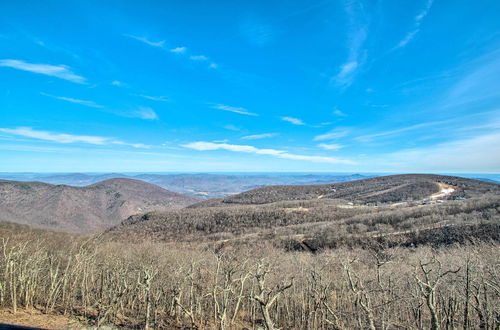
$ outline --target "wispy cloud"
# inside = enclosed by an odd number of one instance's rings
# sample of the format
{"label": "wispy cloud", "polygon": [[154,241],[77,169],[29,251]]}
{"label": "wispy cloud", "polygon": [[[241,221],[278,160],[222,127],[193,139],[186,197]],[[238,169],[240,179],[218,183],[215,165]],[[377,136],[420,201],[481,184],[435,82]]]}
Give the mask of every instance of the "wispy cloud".
{"label": "wispy cloud", "polygon": [[124,34],[125,37],[131,38],[142,42],[150,46],[159,48],[163,48],[165,44],[165,42],[164,40],[156,41],[152,41],[148,39],[145,37],[137,36],[128,34]]}
{"label": "wispy cloud", "polygon": [[33,63],[29,63],[21,60],[9,59],[2,59],[0,62],[0,67],[8,67],[29,72],[41,74],[58,78],[76,83],[85,83],[85,78],[74,73],[71,70],[68,66],[62,65],[37,64]]}
{"label": "wispy cloud", "polygon": [[342,111],[338,109],[335,109],[333,112],[333,114],[339,117],[345,117],[348,115],[346,114]]}
{"label": "wispy cloud", "polygon": [[324,134],[319,135],[314,137],[313,141],[322,141],[338,139],[343,137],[347,135],[348,134],[348,130],[346,129],[334,129],[336,130],[332,130]]}
{"label": "wispy cloud", "polygon": [[[196,62],[207,62],[210,60],[208,56],[200,54],[198,55],[188,55],[188,48],[184,46],[181,46],[168,49],[166,45],[166,41],[164,40],[156,41],[152,41],[144,37],[128,34],[123,34],[123,36],[137,40],[146,44],[150,46],[160,48],[171,53],[179,54],[183,54],[189,59]],[[218,64],[214,62],[209,62],[208,67],[212,69],[218,69]]]}
{"label": "wispy cloud", "polygon": [[149,100],[163,102],[168,102],[170,101],[168,97],[164,96],[153,96],[142,94],[133,94],[136,96],[144,98]]}
{"label": "wispy cloud", "polygon": [[286,117],[281,117],[281,120],[288,122],[294,125],[305,125],[305,124],[302,120],[298,118],[285,116]]}
{"label": "wispy cloud", "polygon": [[68,97],[60,96],[56,96],[42,92],[39,94],[56,99],[61,100],[72,103],[83,105],[88,107],[99,108],[103,108],[104,106],[97,104],[94,101],[76,99]]}
{"label": "wispy cloud", "polygon": [[339,150],[343,148],[345,146],[338,144],[331,144],[322,143],[318,144],[318,147],[322,148],[326,150]]}
{"label": "wispy cloud", "polygon": [[114,138],[97,136],[77,135],[51,132],[47,131],[35,130],[29,127],[21,127],[13,129],[5,128],[0,128],[0,132],[18,136],[64,144],[75,143],[83,143],[97,145],[117,145],[130,146],[136,148],[149,148],[149,146],[143,144],[129,143],[118,140]]}
{"label": "wispy cloud", "polygon": [[274,27],[269,24],[264,22],[259,19],[253,18],[249,18],[242,22],[240,26],[240,34],[252,44],[259,46],[263,46],[273,41],[275,33]]}
{"label": "wispy cloud", "polygon": [[278,135],[277,133],[264,133],[260,134],[257,134],[245,136],[244,136],[240,139],[247,140],[255,140],[259,139],[270,138],[274,137]]}
{"label": "wispy cloud", "polygon": [[354,73],[358,67],[359,64],[357,60],[352,60],[341,65],[338,73],[335,77],[335,81],[336,81],[338,85],[344,85],[342,86],[350,85],[352,81],[354,74]]}
{"label": "wispy cloud", "polygon": [[233,131],[238,131],[242,130],[238,127],[232,124],[228,124],[224,126],[225,129]]}
{"label": "wispy cloud", "polygon": [[258,114],[250,112],[246,109],[242,107],[235,107],[222,104],[218,104],[211,107],[219,110],[231,112],[244,115],[253,116],[258,116]]}
{"label": "wispy cloud", "polygon": [[116,80],[115,80],[111,82],[111,85],[115,86],[120,87],[124,86],[124,83],[120,81]]}
{"label": "wispy cloud", "polygon": [[262,149],[246,145],[236,145],[224,143],[218,143],[198,141],[182,145],[183,147],[200,151],[204,151],[225,150],[235,152],[265,155],[271,156],[284,159],[308,161],[313,162],[337,164],[355,164],[355,162],[351,160],[333,157],[332,157],[301,155],[293,154],[286,151],[273,149]]}
{"label": "wispy cloud", "polygon": [[368,34],[368,25],[366,22],[366,15],[363,4],[357,2],[346,0],[344,6],[348,19],[348,56],[346,61],[340,66],[337,74],[332,78],[336,85],[345,88],[351,85],[360,67],[364,64],[366,55],[363,46]]}
{"label": "wispy cloud", "polygon": [[141,106],[137,108],[137,110],[131,112],[126,116],[148,120],[157,120],[158,116],[154,110],[148,107],[145,107]]}
{"label": "wispy cloud", "polygon": [[[188,57],[190,58],[189,59],[196,62],[206,62],[210,61],[209,57],[208,57],[204,55],[192,55]],[[208,67],[212,69],[216,69],[218,68],[218,64],[214,62],[209,62]]]}
{"label": "wispy cloud", "polygon": [[208,57],[204,55],[191,55],[189,58],[194,61],[207,61],[208,59]]}
{"label": "wispy cloud", "polygon": [[500,152],[495,152],[500,144],[500,132],[496,131],[491,133],[481,134],[471,137],[454,140],[427,147],[402,150],[394,153],[382,155],[380,159],[372,161],[374,166],[379,166],[386,169],[390,168],[397,171],[453,172],[480,173],[496,173],[500,167]]}
{"label": "wispy cloud", "polygon": [[184,53],[188,50],[187,49],[186,47],[176,47],[169,50],[169,51],[173,53],[183,54]]}
{"label": "wispy cloud", "polygon": [[442,107],[453,107],[465,105],[490,99],[494,99],[500,97],[500,90],[498,87],[498,78],[500,75],[500,49],[498,49],[468,62],[460,71],[464,71],[454,80],[457,82],[452,85],[448,95],[444,98]]}
{"label": "wispy cloud", "polygon": [[396,49],[404,47],[411,41],[420,30],[420,26],[423,20],[428,14],[432,6],[434,0],[428,0],[424,9],[424,10],[419,13],[414,19],[414,29],[409,32],[406,35],[398,44],[394,49]]}
{"label": "wispy cloud", "polygon": [[375,138],[391,136],[406,132],[429,127],[436,126],[449,123],[453,120],[444,120],[441,121],[428,122],[417,124],[396,129],[384,131],[372,134],[360,136],[356,137],[355,139],[360,142],[372,142]]}

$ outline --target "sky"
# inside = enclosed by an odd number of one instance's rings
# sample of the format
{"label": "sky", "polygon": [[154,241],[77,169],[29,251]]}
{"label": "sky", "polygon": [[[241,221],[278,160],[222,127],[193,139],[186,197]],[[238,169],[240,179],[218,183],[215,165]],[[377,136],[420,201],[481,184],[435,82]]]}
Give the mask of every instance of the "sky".
{"label": "sky", "polygon": [[204,172],[227,171],[373,172],[500,173],[500,2],[496,0],[467,1],[463,0],[268,1],[110,1],[0,1],[0,172]]}

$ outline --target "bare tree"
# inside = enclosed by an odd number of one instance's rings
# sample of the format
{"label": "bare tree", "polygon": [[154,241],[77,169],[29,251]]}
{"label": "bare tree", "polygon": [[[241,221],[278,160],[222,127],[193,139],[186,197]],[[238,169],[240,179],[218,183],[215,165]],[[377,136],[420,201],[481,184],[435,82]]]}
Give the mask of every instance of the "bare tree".
{"label": "bare tree", "polygon": [[270,289],[266,287],[266,277],[270,272],[269,265],[261,262],[257,265],[255,274],[254,272],[254,277],[257,283],[257,293],[253,297],[254,300],[258,302],[262,313],[267,330],[277,330],[274,325],[274,321],[272,319],[270,315],[270,310],[271,306],[275,303],[279,296],[288,289],[292,287],[293,283],[293,278],[287,283],[281,283]]}
{"label": "bare tree", "polygon": [[[449,270],[442,272],[442,265],[440,261],[434,257],[430,261],[425,263],[419,262],[419,269],[422,277],[422,280],[416,273],[414,276],[417,284],[425,300],[431,316],[430,327],[431,330],[440,330],[440,319],[436,307],[436,290],[440,281],[447,275],[459,272],[460,268],[453,270]],[[432,277],[432,273],[437,274]]]}

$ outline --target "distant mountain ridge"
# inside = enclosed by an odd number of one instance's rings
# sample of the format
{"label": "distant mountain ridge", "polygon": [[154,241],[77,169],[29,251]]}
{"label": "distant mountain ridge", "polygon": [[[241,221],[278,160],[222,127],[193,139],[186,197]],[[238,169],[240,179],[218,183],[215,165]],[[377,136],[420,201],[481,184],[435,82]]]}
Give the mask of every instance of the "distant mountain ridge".
{"label": "distant mountain ridge", "polygon": [[365,175],[355,174],[279,174],[275,173],[263,174],[211,174],[207,173],[177,174],[142,174],[130,175],[118,173],[90,174],[80,173],[40,174],[34,173],[0,173],[0,178],[19,181],[39,181],[52,184],[64,184],[72,186],[87,186],[105,180],[113,178],[123,178],[136,179],[154,184],[171,191],[183,194],[205,198],[207,199],[225,197],[256,188],[272,185],[305,185],[338,182],[356,180],[370,177]]}
{"label": "distant mountain ridge", "polygon": [[184,207],[201,200],[195,197],[182,195],[142,181],[122,178],[114,178],[83,187],[76,187],[65,185],[55,185],[39,182],[25,182],[0,180],[0,221],[6,221],[29,225],[40,228],[74,232],[90,232],[99,230],[109,227],[134,214],[155,211],[165,211]]}
{"label": "distant mountain ridge", "polygon": [[205,201],[189,206],[193,208],[198,207],[265,204],[282,201],[328,199],[342,199],[366,203],[411,201],[423,199],[440,191],[439,183],[448,184],[454,187],[453,194],[445,198],[464,198],[477,197],[487,193],[500,194],[500,185],[492,182],[481,181],[459,177],[427,174],[404,174],[402,175],[391,175],[336,183],[315,185],[283,185],[262,187],[224,198]]}

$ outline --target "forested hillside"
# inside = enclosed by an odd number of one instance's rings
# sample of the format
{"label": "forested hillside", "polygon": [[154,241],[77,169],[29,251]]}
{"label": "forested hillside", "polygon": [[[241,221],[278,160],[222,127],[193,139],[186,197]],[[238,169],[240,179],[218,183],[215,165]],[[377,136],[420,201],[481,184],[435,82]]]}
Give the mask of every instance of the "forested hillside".
{"label": "forested hillside", "polygon": [[166,210],[184,207],[198,201],[196,197],[180,195],[142,181],[127,179],[111,179],[84,187],[75,187],[63,185],[54,185],[37,182],[0,181],[0,221],[14,222],[43,228],[75,232],[94,232],[111,226],[133,214],[146,212],[154,210]]}
{"label": "forested hillside", "polygon": [[500,194],[500,185],[493,183],[458,177],[422,174],[404,174],[378,177],[332,184],[293,186],[295,185],[272,186],[255,189],[222,199],[202,202],[191,207],[199,207],[238,204],[262,204],[280,201],[293,200],[328,199],[340,199],[368,203],[384,203],[419,200],[439,191],[439,183],[454,187],[454,192],[445,199],[467,198],[481,196],[485,194]]}
{"label": "forested hillside", "polygon": [[[49,231],[11,223],[0,223],[0,270],[0,306],[16,314],[20,309],[35,310],[48,316],[61,314],[78,320],[79,327],[110,325],[126,328],[198,329],[497,329],[500,325],[499,303],[500,213],[499,185],[460,178],[425,175],[408,175],[378,178],[325,185],[260,188],[225,199],[203,202],[187,208],[134,215],[102,233],[87,236]],[[119,189],[121,182],[103,182],[88,189]],[[132,187],[123,191],[130,195],[136,191]]]}

